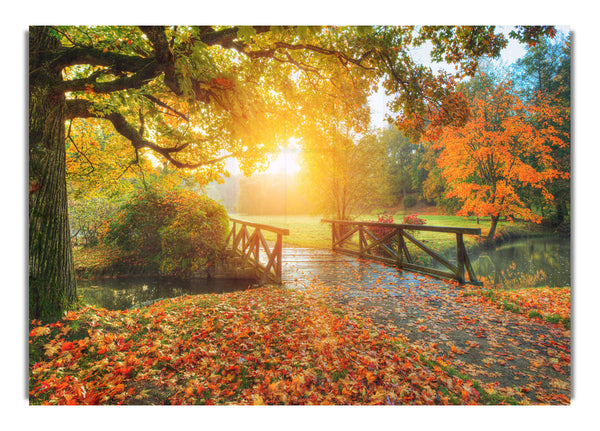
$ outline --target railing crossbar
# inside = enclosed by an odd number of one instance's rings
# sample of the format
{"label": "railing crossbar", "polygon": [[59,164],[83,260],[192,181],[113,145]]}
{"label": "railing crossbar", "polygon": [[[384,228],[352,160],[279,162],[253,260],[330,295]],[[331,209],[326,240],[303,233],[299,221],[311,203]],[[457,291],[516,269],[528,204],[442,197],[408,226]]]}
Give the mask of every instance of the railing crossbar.
{"label": "railing crossbar", "polygon": [[[393,257],[398,259],[398,255],[385,244],[383,243],[396,234],[396,232],[394,231],[385,235],[380,239],[375,236],[372,232],[367,229],[363,231],[375,241],[361,249],[362,253],[366,253],[370,250],[378,246],[382,247],[385,251]],[[366,245],[366,240],[365,243]]]}
{"label": "railing crossbar", "polygon": [[401,230],[402,235],[424,251],[449,269],[456,273],[457,267],[453,265],[449,262],[443,257],[439,255],[429,248],[424,244],[406,232]]}
{"label": "railing crossbar", "polygon": [[[332,224],[332,249],[343,253],[366,257],[386,263],[393,264],[401,268],[445,278],[456,279],[460,284],[465,283],[465,270],[470,284],[481,285],[474,272],[464,244],[463,235],[480,235],[482,230],[475,228],[468,228],[437,226],[427,226],[372,222],[361,222],[330,220],[321,220]],[[455,265],[407,232],[406,230],[424,231],[456,234],[456,254],[457,260]],[[450,272],[444,271],[415,263],[409,253],[406,239],[449,270]],[[358,250],[349,249],[344,245],[357,231],[359,235],[358,242]],[[398,240],[397,250],[392,250],[386,243],[396,235]],[[379,239],[370,228],[383,228],[385,233]],[[392,257],[379,256],[372,253],[378,247]],[[342,226],[348,226],[348,231],[343,234],[340,233]]]}

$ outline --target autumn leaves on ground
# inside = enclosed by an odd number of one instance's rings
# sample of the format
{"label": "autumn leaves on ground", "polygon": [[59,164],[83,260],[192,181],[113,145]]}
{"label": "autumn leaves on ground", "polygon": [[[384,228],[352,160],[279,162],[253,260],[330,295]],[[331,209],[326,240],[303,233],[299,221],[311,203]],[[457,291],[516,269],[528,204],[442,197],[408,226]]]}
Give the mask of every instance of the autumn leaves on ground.
{"label": "autumn leaves on ground", "polygon": [[[44,325],[34,322],[30,332],[30,404],[381,404],[499,404],[526,403],[480,382],[457,367],[459,354],[435,355],[432,350],[411,342],[393,327],[375,324],[361,308],[335,301],[328,289],[317,287],[306,290],[266,287],[228,294],[191,296],[157,302],[151,306],[122,311],[109,311],[90,307],[68,313],[60,322]],[[491,313],[510,313],[500,308],[509,302],[537,320],[547,313],[569,316],[570,296],[561,289],[532,289],[526,296],[514,294],[500,301],[473,292],[459,295],[462,301],[486,302]],[[556,393],[534,403],[569,403],[569,397]],[[562,351],[562,363],[570,373],[570,351]],[[546,323],[566,333],[562,323]],[[549,310],[546,304],[560,304],[559,309]]]}

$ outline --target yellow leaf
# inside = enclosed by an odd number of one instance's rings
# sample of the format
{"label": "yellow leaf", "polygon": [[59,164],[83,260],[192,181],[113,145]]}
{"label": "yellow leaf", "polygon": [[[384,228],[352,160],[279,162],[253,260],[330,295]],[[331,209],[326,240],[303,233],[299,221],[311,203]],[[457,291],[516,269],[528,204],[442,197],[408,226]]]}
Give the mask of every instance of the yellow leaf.
{"label": "yellow leaf", "polygon": [[51,332],[50,328],[45,326],[41,326],[33,329],[29,334],[30,337],[36,337],[40,336],[47,335]]}

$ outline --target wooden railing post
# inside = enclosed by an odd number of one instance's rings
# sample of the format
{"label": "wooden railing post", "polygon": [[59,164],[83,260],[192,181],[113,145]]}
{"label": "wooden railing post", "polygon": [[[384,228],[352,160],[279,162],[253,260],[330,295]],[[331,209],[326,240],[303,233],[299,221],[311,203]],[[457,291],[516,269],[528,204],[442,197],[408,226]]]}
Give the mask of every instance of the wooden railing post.
{"label": "wooden railing post", "polygon": [[334,223],[331,224],[332,234],[332,249],[334,249],[337,241],[337,239],[336,224]]}
{"label": "wooden railing post", "polygon": [[403,244],[403,240],[401,230],[402,229],[398,227],[396,228],[397,238],[397,264],[401,269],[402,267],[402,262]]}
{"label": "wooden railing post", "polygon": [[258,234],[255,237],[253,256],[254,255],[255,262],[259,263],[260,249],[259,236],[260,230],[259,228],[255,228],[255,232]]}
{"label": "wooden railing post", "polygon": [[278,233],[277,235],[277,239],[274,252],[276,255],[277,263],[276,267],[276,271],[277,283],[281,283],[282,279],[282,234]]}
{"label": "wooden railing post", "polygon": [[[269,280],[279,283],[282,281],[282,261],[283,235],[289,235],[289,230],[271,226],[242,221],[243,220],[230,219],[233,223],[233,233],[237,228],[236,222],[241,226],[238,233],[232,236],[235,238],[232,247],[232,253],[237,256],[241,257],[241,265],[250,264],[256,269],[259,283],[262,284]],[[262,234],[262,230],[272,232],[278,235],[274,248],[271,250],[269,245]],[[260,261],[261,247],[267,255],[268,261],[264,266]],[[254,228],[252,235],[249,234],[248,228]]]}
{"label": "wooden railing post", "polygon": [[367,246],[367,242],[365,236],[364,228],[363,226],[359,226],[359,254],[362,258],[365,249]]}
{"label": "wooden railing post", "polygon": [[457,272],[456,276],[459,283],[464,284],[464,267],[465,263],[464,256],[464,250],[463,233],[456,233],[457,261]]}
{"label": "wooden railing post", "polygon": [[232,249],[235,242],[236,234],[236,223],[237,222],[233,221],[232,232]]}

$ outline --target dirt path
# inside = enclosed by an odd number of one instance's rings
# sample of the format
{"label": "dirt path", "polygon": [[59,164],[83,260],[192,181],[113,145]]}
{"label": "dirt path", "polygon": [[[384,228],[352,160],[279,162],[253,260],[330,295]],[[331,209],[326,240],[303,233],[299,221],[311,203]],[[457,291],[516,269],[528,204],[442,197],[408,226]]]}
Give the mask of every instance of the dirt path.
{"label": "dirt path", "polygon": [[521,404],[569,404],[571,395],[571,373],[570,332],[558,325],[538,322],[521,315],[493,307],[488,307],[460,294],[460,290],[440,281],[409,273],[403,273],[394,268],[374,262],[333,254],[325,250],[292,249],[287,251],[284,261],[284,287],[305,288],[316,285],[324,288],[330,298],[343,305],[356,308],[380,325],[404,335],[429,358],[478,380],[488,393],[512,397]]}

